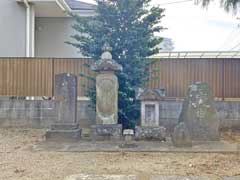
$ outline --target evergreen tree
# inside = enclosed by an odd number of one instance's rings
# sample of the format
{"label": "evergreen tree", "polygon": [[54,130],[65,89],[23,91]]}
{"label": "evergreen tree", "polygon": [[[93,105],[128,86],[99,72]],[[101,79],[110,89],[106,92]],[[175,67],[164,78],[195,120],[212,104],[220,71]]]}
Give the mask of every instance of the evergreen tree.
{"label": "evergreen tree", "polygon": [[[136,120],[139,119],[140,109],[139,103],[136,99],[136,89],[143,86],[148,77],[147,66],[151,61],[145,58],[159,52],[158,46],[163,39],[154,37],[154,33],[160,32],[163,28],[160,24],[164,10],[158,7],[150,7],[149,4],[151,0],[97,0],[96,13],[94,16],[86,17],[75,16],[76,22],[73,27],[78,32],[72,36],[76,41],[69,43],[79,49],[84,56],[91,57],[95,60],[99,60],[102,51],[101,49],[104,43],[109,43],[113,50],[112,51],[113,59],[123,66],[123,72],[117,72],[117,76],[119,81],[119,120],[126,129],[134,126]],[[90,95],[95,104],[95,96],[94,91],[89,90],[88,94]]]}

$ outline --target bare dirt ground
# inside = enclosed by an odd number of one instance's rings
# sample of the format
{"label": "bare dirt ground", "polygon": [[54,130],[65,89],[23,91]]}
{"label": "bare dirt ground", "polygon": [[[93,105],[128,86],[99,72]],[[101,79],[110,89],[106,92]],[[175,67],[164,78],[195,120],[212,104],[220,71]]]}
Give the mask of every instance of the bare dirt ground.
{"label": "bare dirt ground", "polygon": [[[149,175],[157,174],[166,175],[188,175],[207,176],[214,180],[224,176],[235,176],[240,175],[240,154],[222,154],[190,153],[107,153],[79,153],[35,152],[31,151],[29,147],[34,144],[44,139],[44,131],[40,130],[28,130],[6,129],[0,129],[0,180],[61,180],[70,175],[83,173],[88,174],[134,174],[139,175],[144,178]],[[240,133],[234,133],[228,132],[223,135],[224,139],[236,142],[240,142]]]}

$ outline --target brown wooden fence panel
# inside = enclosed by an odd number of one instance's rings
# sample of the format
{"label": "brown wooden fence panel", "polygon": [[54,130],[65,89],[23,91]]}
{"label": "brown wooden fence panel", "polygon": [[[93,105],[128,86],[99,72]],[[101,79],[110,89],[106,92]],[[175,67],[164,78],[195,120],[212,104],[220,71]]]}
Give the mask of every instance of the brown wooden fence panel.
{"label": "brown wooden fence panel", "polygon": [[5,96],[52,96],[52,59],[25,58],[2,58],[0,61],[0,95]]}
{"label": "brown wooden fence panel", "polygon": [[[168,97],[184,97],[186,94],[188,86],[192,83],[198,81],[207,82],[213,90],[215,96],[222,98],[224,94],[223,89],[223,59],[162,59],[152,64],[150,69],[152,73],[151,78],[149,85],[150,88],[157,88],[162,87],[166,88],[166,92]],[[240,97],[239,86],[235,88],[238,92],[238,93],[234,91],[234,97]],[[231,92],[227,94],[227,98],[232,96]],[[230,66],[237,67],[231,62],[229,62]],[[230,73],[230,77],[238,74],[234,74]],[[240,67],[240,61],[237,61]],[[159,73],[156,73],[156,70],[159,70]],[[230,81],[230,83],[234,83],[234,81]],[[232,86],[229,83],[228,86]]]}
{"label": "brown wooden fence panel", "polygon": [[62,73],[70,73],[75,74],[78,78],[78,96],[85,96],[86,94],[86,89],[92,85],[91,81],[86,78],[81,76],[81,74],[87,75],[94,76],[94,73],[85,65],[89,65],[90,63],[90,59],[54,59],[54,75]]}
{"label": "brown wooden fence panel", "polygon": [[240,60],[238,59],[225,59],[224,62],[224,90],[225,98],[240,98]]}
{"label": "brown wooden fence panel", "polygon": [[[150,80],[148,84],[149,88],[158,88],[162,87],[166,88],[167,96],[170,97],[185,97],[187,89],[190,84],[197,81],[207,82],[213,90],[215,96],[221,98],[240,98],[240,83],[239,79],[240,75],[240,59],[229,59],[163,59],[155,61],[150,67]],[[87,88],[93,85],[93,83],[85,78],[79,75],[82,74],[94,76],[94,73],[85,65],[91,63],[89,59],[76,59],[28,58],[0,58],[0,96],[53,96],[54,80],[54,75],[61,73],[72,73],[78,76],[78,96],[85,96]]]}

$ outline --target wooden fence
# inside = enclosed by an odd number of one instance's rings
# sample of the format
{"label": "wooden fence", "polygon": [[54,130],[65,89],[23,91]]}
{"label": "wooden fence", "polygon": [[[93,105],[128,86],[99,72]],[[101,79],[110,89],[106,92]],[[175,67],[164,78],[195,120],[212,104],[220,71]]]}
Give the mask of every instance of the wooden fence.
{"label": "wooden fence", "polygon": [[206,82],[209,84],[212,89],[215,96],[216,97],[224,99],[225,98],[240,98],[240,80],[238,79],[240,76],[240,59],[162,59],[152,64],[151,68],[151,79],[148,85],[152,88],[162,87],[166,88],[166,92],[168,97],[184,97],[186,94],[187,88],[191,83],[199,81]]}
{"label": "wooden fence", "polygon": [[84,78],[79,76],[80,73],[91,75],[93,74],[86,65],[86,64],[90,63],[90,59],[64,59],[42,58],[2,58],[0,61],[0,96],[44,96],[53,97],[54,79],[55,74],[64,73],[72,73],[78,76],[78,96],[85,96],[85,87],[83,86],[89,87],[91,83]]}
{"label": "wooden fence", "polygon": [[[180,98],[185,96],[188,86],[192,83],[198,81],[208,82],[213,90],[215,96],[221,98],[240,98],[240,82],[238,79],[240,76],[240,59],[194,59],[163,59],[155,61],[150,67],[150,80],[148,84],[149,88],[157,88],[162,87],[166,88],[167,96],[170,97],[178,97]],[[72,73],[78,75],[78,96],[84,96],[87,87],[91,86],[91,82],[80,76],[79,75],[80,73],[92,75],[95,74],[84,65],[90,63],[90,59],[65,59],[43,58],[0,58],[0,96],[53,96],[54,80],[54,75],[62,72]]]}

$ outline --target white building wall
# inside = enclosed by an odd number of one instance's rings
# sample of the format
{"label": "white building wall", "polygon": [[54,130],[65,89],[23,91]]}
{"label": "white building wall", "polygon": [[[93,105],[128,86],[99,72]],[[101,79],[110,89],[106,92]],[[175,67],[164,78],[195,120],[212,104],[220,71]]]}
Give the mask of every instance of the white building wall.
{"label": "white building wall", "polygon": [[0,0],[0,9],[1,7],[0,14],[0,57],[24,57],[26,53],[26,48],[25,44],[26,38],[26,13],[25,6],[22,4],[17,3],[16,0]]}
{"label": "white building wall", "polygon": [[69,17],[37,17],[36,20],[35,29],[36,27],[35,36],[35,56],[38,57],[46,57],[67,58],[77,58],[82,57],[82,56],[75,47],[65,43],[67,41],[73,41],[73,40],[70,36],[75,34],[73,29],[72,26],[74,22],[73,18]]}

